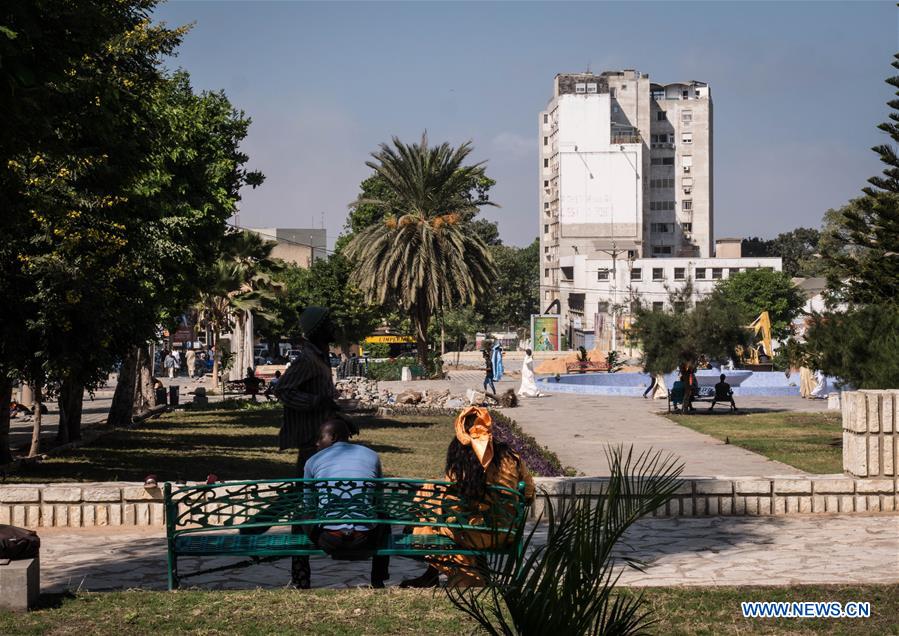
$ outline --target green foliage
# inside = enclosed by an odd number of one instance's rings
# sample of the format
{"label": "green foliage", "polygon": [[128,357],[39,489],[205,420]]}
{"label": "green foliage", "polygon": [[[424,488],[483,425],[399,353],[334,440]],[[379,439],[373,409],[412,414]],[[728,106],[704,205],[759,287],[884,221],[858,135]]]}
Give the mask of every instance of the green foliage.
{"label": "green foliage", "polygon": [[368,365],[368,377],[373,380],[392,381],[399,381],[401,378],[401,372],[403,367],[409,367],[412,373],[413,377],[428,377],[425,367],[419,364],[416,358],[406,357],[380,362],[373,362]]}
{"label": "green foliage", "polygon": [[317,259],[306,269],[288,265],[280,277],[285,286],[285,294],[274,303],[272,313],[278,317],[271,329],[273,338],[283,336],[294,338],[300,335],[298,320],[302,310],[309,306],[323,306],[331,309],[331,317],[335,330],[335,341],[347,351],[350,344],[359,342],[370,333],[377,323],[381,311],[367,303],[361,291],[350,282],[352,267],[349,260],[339,252],[326,259]]}
{"label": "green foliage", "polygon": [[712,294],[719,296],[722,303],[732,304],[739,309],[743,325],[749,324],[763,311],[768,311],[772,328],[772,336],[777,339],[783,339],[791,333],[791,322],[799,313],[805,301],[803,294],[791,281],[790,277],[785,273],[766,269],[755,269],[733,274],[728,278],[720,280]]}
{"label": "green foliage", "polygon": [[892,389],[899,386],[899,307],[896,303],[886,302],[881,304],[860,306],[843,313],[831,313],[813,316],[806,336],[807,340],[805,352],[810,358],[813,366],[859,389]]}
{"label": "green foliage", "polygon": [[670,457],[663,458],[660,453],[645,452],[634,458],[632,449],[625,451],[619,447],[609,451],[610,476],[600,496],[564,498],[557,509],[548,498],[545,525],[548,538],[544,544],[537,545],[534,529],[526,535],[523,549],[518,557],[492,557],[482,569],[485,587],[446,587],[446,594],[454,605],[471,617],[489,634],[517,635],[530,634],[642,634],[652,623],[642,597],[615,593],[617,559],[612,556],[614,548],[633,524],[667,502],[680,485],[678,478],[684,467]]}
{"label": "green foliage", "polygon": [[668,373],[676,369],[683,363],[694,365],[702,358],[715,361],[723,361],[729,358],[736,359],[735,350],[737,346],[748,346],[751,340],[742,311],[722,295],[714,294],[698,302],[691,311],[656,311],[640,306],[636,312],[635,319],[627,333],[628,339],[642,348],[644,370],[652,375]]}
{"label": "green foliage", "polygon": [[388,358],[390,355],[390,345],[386,343],[364,343],[364,351],[365,355],[374,358]]}
{"label": "green foliage", "polygon": [[615,373],[620,371],[625,365],[620,356],[619,352],[612,350],[607,353],[605,362],[606,362],[608,373]]}
{"label": "green foliage", "polygon": [[408,145],[394,137],[392,147],[384,143],[368,164],[386,183],[390,195],[377,199],[360,199],[353,205],[372,205],[383,213],[383,218],[355,235],[343,252],[355,264],[349,281],[360,289],[370,304],[401,309],[409,316],[418,345],[419,362],[427,367],[429,343],[428,328],[433,316],[443,309],[459,304],[472,304],[488,287],[496,272],[488,249],[480,239],[468,232],[465,223],[484,202],[472,198],[471,182],[483,179],[483,164],[463,165],[473,147],[468,142],[455,149],[446,143],[431,147],[423,134],[420,142]]}
{"label": "green foliage", "polygon": [[778,235],[774,239],[766,240],[756,237],[751,237],[742,241],[741,247],[743,257],[781,257],[783,270],[789,277],[809,277],[822,275],[824,270],[820,257],[822,232],[814,228],[805,228],[801,227]]}
{"label": "green foliage", "polygon": [[[896,303],[899,298],[899,158],[894,147],[888,143],[873,147],[884,165],[883,175],[871,177],[868,181],[869,185],[863,189],[864,195],[841,210],[841,224],[844,231],[837,237],[846,249],[822,254],[832,267],[829,273],[829,285],[840,297],[852,303],[867,304]],[[887,102],[892,111],[889,115],[889,121],[877,127],[887,134],[893,143],[899,143],[899,98]],[[894,88],[899,90],[899,74],[885,81]],[[899,54],[895,54],[892,66],[899,70]]]}
{"label": "green foliage", "polygon": [[489,289],[478,301],[476,307],[483,316],[485,325],[494,328],[510,328],[522,330],[528,326],[532,314],[539,313],[538,297],[539,293],[539,240],[535,240],[525,248],[501,245],[492,246],[490,249],[496,269],[496,276]]}

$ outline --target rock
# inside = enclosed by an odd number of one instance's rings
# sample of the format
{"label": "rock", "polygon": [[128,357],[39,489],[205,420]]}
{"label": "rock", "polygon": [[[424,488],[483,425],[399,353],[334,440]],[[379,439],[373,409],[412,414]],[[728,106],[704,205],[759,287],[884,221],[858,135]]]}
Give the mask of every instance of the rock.
{"label": "rock", "polygon": [[469,405],[480,405],[484,403],[487,397],[485,393],[479,392],[473,389],[468,389],[466,392],[466,397],[468,401]]}
{"label": "rock", "polygon": [[422,394],[416,391],[410,391],[404,391],[396,396],[396,403],[401,404],[419,404],[422,400]]}
{"label": "rock", "polygon": [[462,398],[455,397],[447,400],[444,404],[444,408],[455,409],[460,409],[465,406],[465,402]]}

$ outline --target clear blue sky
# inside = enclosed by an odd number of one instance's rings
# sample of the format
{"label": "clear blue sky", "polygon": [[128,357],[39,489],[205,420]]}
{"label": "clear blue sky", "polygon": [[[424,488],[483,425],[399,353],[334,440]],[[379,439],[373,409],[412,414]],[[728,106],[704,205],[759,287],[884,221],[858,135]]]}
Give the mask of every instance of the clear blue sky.
{"label": "clear blue sky", "polygon": [[393,135],[412,141],[426,128],[432,141],[473,141],[477,160],[488,159],[488,174],[498,181],[492,196],[502,207],[485,213],[498,222],[503,240],[512,244],[527,244],[538,234],[537,114],[551,96],[553,76],[560,72],[635,68],[662,82],[695,79],[710,83],[714,102],[715,236],[770,236],[800,226],[818,226],[824,211],[857,196],[867,177],[881,170],[871,147],[887,138],[874,127],[887,118],[892,55],[897,51],[897,9],[893,3],[681,3],[350,3],[178,1],[162,5],[154,15],[170,24],[197,23],[170,65],[188,69],[198,89],[221,89],[254,120],[244,149],[268,178],[260,189],[246,192],[240,209],[243,226],[319,227],[322,217],[333,245],[361,180],[370,173],[364,163],[370,152]]}

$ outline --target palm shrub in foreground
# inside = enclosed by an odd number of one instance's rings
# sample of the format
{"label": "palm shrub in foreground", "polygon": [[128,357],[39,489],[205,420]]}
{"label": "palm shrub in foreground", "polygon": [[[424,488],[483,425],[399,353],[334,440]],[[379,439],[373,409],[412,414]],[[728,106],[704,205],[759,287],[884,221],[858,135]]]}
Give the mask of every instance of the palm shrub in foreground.
{"label": "palm shrub in foreground", "polygon": [[[615,546],[634,522],[666,503],[678,488],[683,464],[669,455],[663,457],[660,452],[645,451],[634,457],[632,448],[615,447],[607,452],[611,476],[602,491],[591,496],[567,497],[555,508],[547,498],[545,523],[541,520],[524,538],[524,548],[519,557],[495,557],[482,564],[481,571],[486,583],[484,587],[445,588],[450,601],[480,624],[489,634],[516,635],[576,634],[580,635],[635,634],[645,631],[653,622],[641,595],[621,595],[614,592],[623,564],[612,555]],[[536,532],[542,529],[548,533],[545,544],[537,545],[534,540]],[[638,561],[623,559],[628,566],[641,567]]]}

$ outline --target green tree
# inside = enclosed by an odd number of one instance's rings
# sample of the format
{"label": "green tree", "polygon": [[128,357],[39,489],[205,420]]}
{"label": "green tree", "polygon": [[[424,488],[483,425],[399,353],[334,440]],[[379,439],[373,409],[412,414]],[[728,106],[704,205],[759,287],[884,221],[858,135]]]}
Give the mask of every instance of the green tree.
{"label": "green tree", "polygon": [[477,309],[483,316],[485,327],[526,329],[529,324],[531,314],[539,313],[538,299],[539,293],[539,240],[535,240],[525,248],[502,245],[498,245],[490,247],[497,274],[488,292],[478,300]]}
{"label": "green tree", "polygon": [[466,231],[464,220],[474,214],[484,203],[472,198],[470,184],[483,175],[483,164],[463,165],[473,147],[468,142],[455,149],[446,143],[431,147],[425,134],[419,142],[408,145],[394,137],[392,147],[384,143],[367,164],[387,183],[390,195],[382,199],[360,200],[357,204],[371,204],[385,211],[383,218],[356,235],[346,247],[346,254],[356,266],[349,280],[363,292],[370,303],[385,306],[396,306],[409,315],[417,342],[419,360],[424,366],[428,364],[428,327],[433,315],[456,304],[472,304],[488,287],[496,273],[488,248],[479,238]]}
{"label": "green tree", "polygon": [[722,302],[732,304],[738,309],[742,326],[748,324],[763,311],[768,311],[772,328],[772,337],[784,340],[791,332],[791,322],[799,313],[805,302],[805,298],[786,273],[762,268],[732,274],[729,278],[721,280],[716,286],[713,294],[721,297]]}
{"label": "green tree", "polygon": [[[853,303],[864,304],[896,303],[899,298],[899,158],[893,145],[886,143],[873,148],[885,166],[882,175],[871,177],[863,191],[864,195],[842,209],[842,231],[837,237],[846,249],[821,254],[831,266],[829,270],[829,285],[841,297]],[[881,124],[877,127],[887,134],[893,143],[899,143],[899,98],[887,102],[892,111],[889,115],[890,121]],[[885,80],[894,88],[899,89],[899,74]],[[892,66],[899,70],[899,54],[895,54]]]}
{"label": "green tree", "polygon": [[472,306],[460,306],[448,310],[443,314],[442,319],[445,334],[456,352],[456,365],[459,365],[459,355],[468,338],[474,335],[483,319]]}
{"label": "green tree", "polygon": [[816,256],[821,233],[817,229],[800,227],[791,231],[779,234],[771,243],[771,254],[781,258],[783,271],[788,277],[807,277],[820,275],[820,259]]}
{"label": "green tree", "polygon": [[893,389],[899,385],[899,305],[894,303],[854,307],[843,313],[837,312],[812,316],[802,353],[808,357],[810,365],[858,389]]}
{"label": "green tree", "polygon": [[285,294],[277,300],[275,313],[280,317],[283,335],[294,337],[301,336],[298,321],[300,311],[309,306],[325,306],[331,310],[331,319],[335,329],[335,342],[346,352],[352,344],[357,343],[370,334],[376,325],[380,316],[380,310],[366,302],[363,293],[350,282],[352,267],[348,259],[340,253],[335,253],[327,259],[318,259],[307,269],[289,267],[283,280],[285,284]]}

